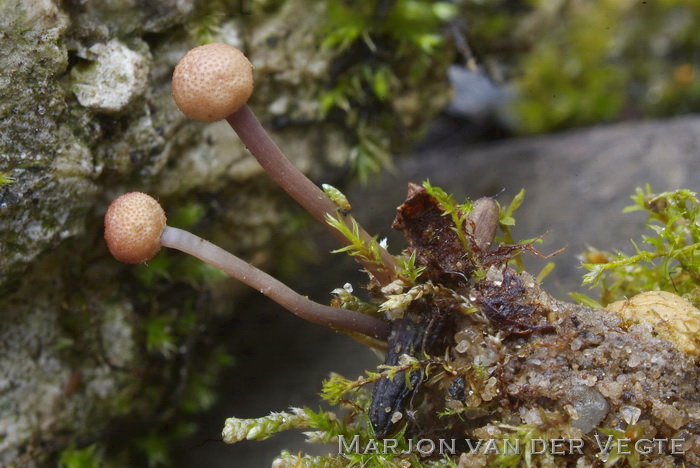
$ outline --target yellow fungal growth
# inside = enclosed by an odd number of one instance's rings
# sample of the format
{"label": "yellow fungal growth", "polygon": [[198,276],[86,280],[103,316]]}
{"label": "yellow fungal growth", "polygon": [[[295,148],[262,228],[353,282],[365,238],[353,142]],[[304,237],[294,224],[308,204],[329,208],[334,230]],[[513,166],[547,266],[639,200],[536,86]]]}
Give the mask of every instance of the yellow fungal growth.
{"label": "yellow fungal growth", "polygon": [[105,215],[105,239],[112,255],[121,262],[135,264],[146,262],[157,253],[161,246],[160,237],[166,225],[166,216],[160,204],[153,198],[145,193],[137,192],[131,192],[123,195],[112,202]]}
{"label": "yellow fungal growth", "polygon": [[651,291],[638,294],[629,299],[615,302],[608,305],[606,309],[617,314],[629,322],[644,322],[652,324],[659,336],[674,343],[680,351],[695,355],[700,354],[700,343],[697,336],[700,331],[700,311],[683,298],[675,294],[663,291]]}
{"label": "yellow fungal growth", "polygon": [[178,63],[173,74],[172,93],[178,108],[191,119],[206,122],[212,122],[224,119],[239,109],[246,103],[253,91],[252,65],[241,51],[230,45],[219,43],[213,43],[197,47],[189,51]]}

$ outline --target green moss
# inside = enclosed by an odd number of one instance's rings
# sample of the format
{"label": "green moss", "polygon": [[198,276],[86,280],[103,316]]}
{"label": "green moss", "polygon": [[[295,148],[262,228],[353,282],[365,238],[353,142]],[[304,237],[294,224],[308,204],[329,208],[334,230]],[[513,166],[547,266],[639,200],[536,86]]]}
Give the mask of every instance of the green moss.
{"label": "green moss", "polygon": [[440,188],[431,186],[427,180],[423,185],[429,195],[431,195],[437,202],[444,215],[450,216],[454,225],[454,231],[456,232],[463,247],[466,252],[470,250],[466,236],[463,227],[469,214],[473,208],[473,203],[469,200],[462,204],[457,204],[453,199],[452,195],[449,195]]}
{"label": "green moss", "polygon": [[16,180],[16,179],[12,177],[8,174],[6,173],[0,172],[0,187],[7,185],[9,185],[17,181]]}
{"label": "green moss", "polygon": [[[385,267],[380,251],[379,243],[376,236],[367,241],[360,235],[360,228],[358,223],[349,215],[344,215],[339,211],[334,218],[329,214],[326,215],[326,222],[332,227],[340,232],[348,240],[349,244],[344,247],[331,251],[334,253],[339,253],[344,252],[351,256],[360,258],[365,262],[385,268]],[[349,217],[352,226],[352,230],[345,222],[346,217]]]}
{"label": "green moss", "polygon": [[696,307],[700,306],[700,273],[697,266],[700,261],[700,202],[694,192],[685,189],[655,194],[647,184],[645,189],[638,188],[636,194],[631,197],[635,203],[623,211],[643,211],[647,213],[646,227],[650,230],[651,235],[643,235],[639,243],[633,243],[634,254],[629,254],[619,251],[614,253],[591,249],[585,253],[583,266],[590,271],[584,277],[584,284],[600,287],[602,305],[631,296],[643,291],[659,290],[673,292],[684,296],[692,302]]}
{"label": "green moss", "polygon": [[463,2],[469,22],[468,39],[480,62],[496,79],[514,87],[518,94],[511,108],[518,131],[526,132],[543,132],[639,116],[666,116],[698,111],[700,107],[700,82],[696,78],[698,73],[696,52],[700,44],[695,26],[700,18],[700,5],[684,0],[651,1],[605,0],[590,2],[557,2],[538,0],[517,3],[504,0],[467,0]]}
{"label": "green moss", "polygon": [[73,444],[59,454],[58,464],[59,468],[99,468],[104,466],[103,452],[103,448],[95,444],[90,445],[81,449],[75,448],[77,447]]}
{"label": "green moss", "polygon": [[700,44],[695,25],[700,17],[700,7],[692,2],[672,0],[660,2],[634,2],[623,0],[606,0],[595,2],[569,2],[551,12],[551,2],[532,2],[535,11],[519,26],[529,34],[520,38],[532,44],[530,50],[521,57],[516,82],[521,97],[514,103],[521,130],[529,132],[540,132],[622,118],[626,115],[636,114],[660,116],[677,114],[697,110],[700,105],[700,83],[692,77],[697,74],[695,52]]}
{"label": "green moss", "polygon": [[640,468],[640,451],[634,448],[637,441],[644,438],[644,427],[636,424],[628,424],[624,430],[616,428],[599,428],[598,431],[608,438],[605,443],[609,443],[610,448],[609,452],[604,453],[602,457],[605,463],[605,468],[619,465],[625,462],[632,468]]}
{"label": "green moss", "polygon": [[170,465],[170,438],[161,433],[157,429],[153,429],[146,434],[135,441],[137,450],[145,456],[148,468],[153,468]]}
{"label": "green moss", "polygon": [[426,267],[416,265],[416,258],[415,251],[408,256],[397,257],[397,276],[409,285],[414,285]]}
{"label": "green moss", "polygon": [[[403,130],[416,128],[411,116],[403,113],[397,104],[398,97],[419,83],[429,82],[437,71],[442,72],[452,56],[452,50],[446,40],[443,29],[446,23],[455,17],[457,9],[452,3],[417,0],[394,2],[369,1],[360,3],[349,3],[342,0],[328,1],[328,22],[322,33],[323,47],[333,51],[338,65],[327,90],[319,97],[321,118],[325,118],[335,114],[334,118],[342,118],[348,126],[354,129],[353,139],[355,143],[351,156],[353,171],[364,181],[369,175],[389,166],[390,152],[406,139],[400,135]],[[406,127],[397,129],[397,123]]]}

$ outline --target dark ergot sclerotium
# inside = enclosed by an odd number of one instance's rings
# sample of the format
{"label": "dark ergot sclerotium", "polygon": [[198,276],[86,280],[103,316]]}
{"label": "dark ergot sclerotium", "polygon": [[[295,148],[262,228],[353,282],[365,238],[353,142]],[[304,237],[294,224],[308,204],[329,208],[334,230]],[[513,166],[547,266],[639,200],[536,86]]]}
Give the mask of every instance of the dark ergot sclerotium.
{"label": "dark ergot sclerotium", "polygon": [[[468,287],[469,278],[482,267],[478,257],[468,258],[449,219],[445,217],[437,202],[424,188],[414,184],[409,184],[408,199],[399,209],[393,227],[403,232],[409,243],[409,251],[416,254],[419,262],[427,267],[424,278],[429,279],[433,278]],[[446,339],[459,310],[450,295],[443,296],[436,291],[422,299],[412,302],[401,319],[394,321],[384,364],[388,366],[397,366],[402,355],[419,358],[425,355],[443,355],[448,343]],[[376,437],[386,437],[406,422],[403,411],[425,377],[424,369],[411,371],[408,379],[401,371],[392,378],[386,377],[376,382],[370,408],[370,418]],[[477,256],[485,254],[494,238],[499,219],[498,206],[493,199],[483,198],[476,201],[464,224],[464,229],[470,250]],[[493,317],[504,323],[515,322],[517,318],[503,317],[502,309],[511,307],[506,298],[499,300],[496,294],[484,294],[480,299]],[[519,309],[514,313],[525,322],[533,312],[527,305],[521,305],[527,309],[523,312]],[[531,331],[548,329],[546,325],[532,327]]]}
{"label": "dark ergot sclerotium", "polygon": [[[448,323],[448,317],[434,304],[430,304],[426,301],[420,300],[413,302],[406,311],[405,316],[394,324],[392,333],[389,340],[387,354],[384,364],[390,366],[399,365],[400,357],[405,354],[415,357],[423,356],[425,352],[432,355],[441,343],[444,352],[444,330]],[[376,383],[370,408],[370,418],[376,437],[384,437],[392,433],[403,421],[404,416],[403,411],[425,376],[424,370],[420,369],[411,372],[407,383],[404,372],[400,372],[392,378],[383,378]]]}

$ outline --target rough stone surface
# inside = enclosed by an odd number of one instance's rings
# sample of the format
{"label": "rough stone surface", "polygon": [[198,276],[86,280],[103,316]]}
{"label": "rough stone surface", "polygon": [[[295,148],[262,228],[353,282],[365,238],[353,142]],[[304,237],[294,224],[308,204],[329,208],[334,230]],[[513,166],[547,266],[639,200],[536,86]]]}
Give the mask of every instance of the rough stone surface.
{"label": "rough stone surface", "polygon": [[[147,330],[155,316],[178,317],[185,304],[195,303],[197,311],[214,315],[231,312],[233,284],[206,286],[183,270],[171,285],[120,264],[109,257],[101,233],[102,217],[109,202],[126,191],[141,190],[159,198],[168,212],[183,204],[202,214],[195,222],[197,231],[245,256],[269,259],[271,246],[288,232],[289,203],[285,194],[268,183],[241,143],[226,128],[189,122],[177,109],[170,95],[170,76],[175,64],[196,42],[194,36],[207,0],[97,1],[6,0],[0,6],[0,175],[12,181],[0,188],[0,466],[31,466],[46,463],[73,441],[83,446],[107,436],[105,430],[118,416],[159,421],[188,372],[180,370],[188,348],[178,341],[160,350],[148,349]],[[273,136],[299,168],[317,177],[346,164],[349,148],[342,125],[318,123],[314,113],[319,90],[324,89],[331,54],[317,47],[323,20],[323,2],[292,0],[265,4],[264,14],[232,16],[211,31],[210,38],[246,49],[256,67],[255,77],[261,85],[251,104],[264,123],[272,117],[296,123],[277,126]],[[197,327],[176,337],[184,342],[196,341]],[[277,41],[267,39],[286,30]],[[169,265],[179,260],[163,256]]]}
{"label": "rough stone surface", "polygon": [[[486,385],[472,384],[477,401],[466,400],[466,406],[484,407],[495,395],[496,401],[509,403],[491,407],[488,416],[473,422],[473,428],[467,429],[465,436],[476,438],[499,438],[509,434],[503,423],[515,426],[526,424],[540,428],[543,437],[553,438],[582,439],[595,428],[617,428],[635,425],[641,433],[636,438],[686,438],[683,459],[693,464],[698,464],[700,449],[696,428],[700,418],[700,403],[697,398],[699,376],[696,356],[681,352],[675,344],[655,334],[653,326],[645,322],[630,324],[617,315],[603,309],[592,309],[555,300],[537,286],[530,275],[521,274],[527,287],[525,300],[543,307],[557,330],[553,333],[504,337],[482,320],[466,317],[455,338],[468,342],[454,360],[458,363],[472,363],[481,355],[494,355],[496,365],[486,369]],[[584,458],[594,464],[599,450],[595,443],[584,444],[582,457],[550,457],[548,463],[538,458],[536,466],[565,466],[573,460]],[[662,460],[671,463],[673,458],[665,452],[645,457],[645,461]],[[480,455],[484,460],[493,461],[495,457],[485,452]],[[492,379],[495,387],[492,392],[488,384]],[[681,436],[679,430],[688,433],[687,437]]]}
{"label": "rough stone surface", "polygon": [[111,40],[106,43],[98,43],[91,46],[82,58],[91,61],[88,65],[81,66],[77,65],[71,69],[71,77],[73,81],[72,89],[80,104],[84,107],[91,108],[98,112],[108,112],[115,113],[123,109],[146,91],[149,58],[129,48],[117,40]]}

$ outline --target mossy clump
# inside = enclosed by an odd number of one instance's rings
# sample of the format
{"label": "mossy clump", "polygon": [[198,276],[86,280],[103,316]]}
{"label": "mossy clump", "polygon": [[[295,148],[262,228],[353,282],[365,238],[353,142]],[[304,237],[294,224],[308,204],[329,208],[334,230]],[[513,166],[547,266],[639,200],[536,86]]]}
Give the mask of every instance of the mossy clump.
{"label": "mossy clump", "polygon": [[628,254],[622,251],[610,252],[592,248],[585,252],[582,257],[584,267],[590,271],[584,277],[584,283],[599,287],[602,306],[633,296],[639,292],[656,290],[673,292],[684,297],[696,307],[700,307],[700,272],[697,265],[700,260],[700,201],[695,193],[686,189],[680,189],[670,192],[654,193],[648,185],[644,189],[638,188],[632,198],[634,204],[626,208],[623,212],[643,211],[647,213],[646,226],[651,233],[643,235],[640,242],[632,242],[633,254]]}
{"label": "mossy clump", "polygon": [[[445,81],[445,70],[454,57],[454,49],[446,32],[451,21],[455,19],[460,9],[451,2],[423,0],[388,2],[377,0],[355,3],[333,0],[327,3],[328,21],[324,30],[322,47],[332,52],[335,57],[329,73],[330,79],[326,90],[320,96],[320,116],[325,119],[340,120],[355,131],[351,138],[355,143],[351,153],[352,168],[361,180],[390,165],[390,154],[408,141],[407,135],[415,134],[436,113],[447,103],[450,94],[438,85]],[[430,92],[422,96],[413,89],[419,83],[423,83]]]}
{"label": "mossy clump", "polygon": [[[516,253],[535,251],[531,241],[480,248],[469,227],[472,202],[459,204],[443,191],[426,183],[423,187],[412,185],[393,225],[405,235],[409,246],[400,257],[399,279],[384,288],[371,281],[369,303],[342,289],[335,290],[338,305],[381,316],[392,323],[385,364],[355,380],[334,375],[323,383],[322,399],[337,407],[337,411],[298,409],[253,420],[230,418],[223,433],[225,442],[266,438],[281,430],[304,429],[308,441],[332,444],[339,453],[318,457],[284,452],[272,465],[276,467],[381,466],[485,466],[500,467],[537,466],[612,466],[625,460],[632,468],[646,462],[658,467],[700,462],[700,404],[694,396],[700,376],[697,354],[685,345],[700,342],[691,332],[682,342],[658,331],[661,322],[641,313],[631,318],[609,310],[559,301],[547,294],[530,274],[517,271]],[[498,222],[508,235],[514,210],[522,200],[522,194],[500,212]],[[688,314],[689,309],[669,303],[677,314]],[[700,211],[695,205],[687,206],[691,220]]]}

